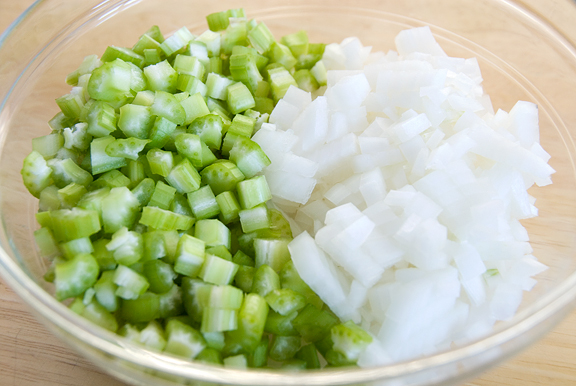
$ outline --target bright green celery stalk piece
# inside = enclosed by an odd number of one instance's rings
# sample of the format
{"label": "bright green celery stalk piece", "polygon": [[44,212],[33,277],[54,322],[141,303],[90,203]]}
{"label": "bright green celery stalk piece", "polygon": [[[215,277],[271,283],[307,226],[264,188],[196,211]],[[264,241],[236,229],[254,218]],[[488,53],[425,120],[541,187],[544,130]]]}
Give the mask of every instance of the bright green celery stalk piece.
{"label": "bright green celery stalk piece", "polygon": [[[47,165],[53,170],[51,176],[53,179],[56,186],[63,188],[71,183],[75,183],[80,185],[87,186],[91,183],[93,179],[92,175],[77,164],[70,158],[62,159],[57,159],[55,158],[47,161]],[[23,170],[24,171],[27,167],[25,163]],[[44,174],[44,168],[40,169]],[[38,159],[38,164],[41,164]]]}
{"label": "bright green celery stalk piece", "polygon": [[194,236],[204,241],[208,247],[222,245],[230,250],[231,242],[231,236],[230,229],[220,221],[215,219],[204,219],[196,222],[195,231]]}
{"label": "bright green celery stalk piece", "polygon": [[127,165],[127,160],[123,157],[110,157],[106,152],[106,147],[111,143],[115,141],[115,138],[111,136],[104,136],[106,137],[95,138],[91,143],[90,148],[91,168],[94,175],[120,168]]}
{"label": "bright green celery stalk piece", "polygon": [[108,103],[101,101],[94,101],[91,105],[87,115],[87,119],[88,127],[87,132],[94,137],[102,137],[107,136],[116,130],[117,119],[114,108]]}
{"label": "bright green celery stalk piece", "polygon": [[197,357],[206,347],[206,343],[200,332],[188,325],[176,319],[170,319],[166,325],[167,343],[165,347],[164,352],[186,358],[192,359]]}
{"label": "bright green celery stalk piece", "polygon": [[184,133],[177,136],[175,140],[175,145],[178,153],[189,159],[192,164],[195,168],[202,168],[216,161],[216,158],[206,145],[201,141],[199,136],[194,134]]}
{"label": "bright green celery stalk piece", "polygon": [[269,353],[270,358],[277,361],[285,361],[289,359],[293,358],[296,353],[300,348],[301,344],[301,338],[297,336],[276,336],[278,335],[272,337]]}
{"label": "bright green celery stalk piece", "polygon": [[240,203],[243,209],[249,209],[266,202],[272,198],[270,190],[264,176],[258,176],[239,182],[237,185],[237,189]]}
{"label": "bright green celery stalk piece", "polygon": [[48,124],[53,131],[61,131],[63,128],[68,127],[76,123],[76,120],[66,117],[60,110],[53,118],[48,121]]}
{"label": "bright green celery stalk piece", "polygon": [[251,292],[259,295],[265,297],[272,291],[280,289],[280,280],[278,274],[270,266],[266,265],[262,265],[257,268],[254,274],[253,282]]}
{"label": "bright green celery stalk piece", "polygon": [[150,292],[161,294],[168,292],[174,284],[174,280],[177,276],[174,272],[174,270],[171,265],[159,260],[151,260],[144,263],[144,275],[150,284]]}
{"label": "bright green celery stalk piece", "polygon": [[163,328],[158,321],[151,321],[145,328],[140,331],[139,338],[140,343],[141,343],[148,348],[160,351],[164,350],[166,344],[166,340]]}
{"label": "bright green celery stalk piece", "polygon": [[32,151],[24,160],[21,172],[24,184],[30,193],[37,198],[39,198],[41,191],[50,185],[52,181],[52,168],[48,166],[45,160],[40,153],[36,151]]}
{"label": "bright green celery stalk piece", "polygon": [[217,73],[212,72],[207,75],[206,86],[207,87],[206,94],[208,96],[220,100],[227,100],[227,87],[235,83],[235,82],[227,77]]}
{"label": "bright green celery stalk piece", "polygon": [[316,80],[320,86],[325,86],[327,83],[327,71],[325,66],[321,59],[312,67],[310,71],[313,76]]}
{"label": "bright green celery stalk piece", "polygon": [[80,122],[68,128],[64,128],[61,132],[64,138],[64,148],[72,150],[86,151],[90,145],[91,139],[92,141],[92,136],[87,132],[88,124],[83,122]]}
{"label": "bright green celery stalk piece", "polygon": [[60,148],[64,146],[64,138],[61,133],[55,132],[50,134],[32,139],[32,146],[33,150],[41,154],[45,159],[49,159],[55,156]]}
{"label": "bright green celery stalk piece", "polygon": [[215,196],[217,202],[220,209],[219,220],[225,224],[228,224],[233,222],[239,220],[239,216],[240,206],[236,197],[233,192],[229,191],[225,191]]}
{"label": "bright green celery stalk piece", "polygon": [[104,227],[104,231],[108,233],[113,233],[125,226],[126,227],[130,228],[134,223],[139,213],[140,203],[137,197],[126,187],[117,187],[110,190],[108,196],[102,199],[102,219]]}
{"label": "bright green celery stalk piece", "polygon": [[39,196],[39,211],[43,212],[48,211],[61,209],[62,205],[61,199],[59,193],[58,195],[59,189],[54,185],[50,185],[41,191]]}
{"label": "bright green celery stalk piece", "polygon": [[296,311],[292,313],[285,315],[281,315],[276,312],[272,310],[269,310],[265,326],[265,332],[276,335],[285,336],[298,336],[299,334],[292,324],[292,322],[298,314]]}
{"label": "bright green celery stalk piece", "polygon": [[207,15],[206,18],[210,30],[215,32],[224,30],[228,27],[229,23],[229,15],[227,11],[222,11]]}
{"label": "bright green celery stalk piece", "polygon": [[187,92],[191,95],[198,93],[203,97],[206,97],[207,93],[207,86],[199,79],[191,75],[185,74],[178,74],[177,87],[178,90]]}
{"label": "bright green celery stalk piece", "polygon": [[217,216],[221,212],[215,197],[209,185],[205,185],[197,190],[187,194],[188,201],[191,209],[195,218],[199,220],[205,219]]}
{"label": "bright green celery stalk piece", "polygon": [[116,318],[104,307],[96,300],[94,298],[91,302],[84,307],[80,315],[88,320],[101,327],[113,332],[116,332],[118,328],[118,324]]}
{"label": "bright green celery stalk piece", "polygon": [[215,348],[207,347],[194,359],[198,362],[209,364],[217,364],[221,365],[223,364],[221,352]]}
{"label": "bright green celery stalk piece", "polygon": [[116,169],[104,173],[99,176],[89,187],[90,189],[113,188],[124,187],[128,187],[130,184],[130,179],[126,176],[120,171]]}
{"label": "bright green celery stalk piece", "polygon": [[138,185],[141,181],[145,179],[146,177],[145,171],[143,163],[139,160],[130,160],[125,168],[125,175],[129,178],[130,182],[129,187],[133,188]]}
{"label": "bright green celery stalk piece", "polygon": [[311,93],[315,91],[320,87],[318,83],[312,74],[309,69],[302,69],[295,72],[293,76],[297,83],[299,88],[303,90]]}
{"label": "bright green celery stalk piece", "polygon": [[152,114],[165,118],[178,125],[182,125],[186,119],[186,111],[179,101],[172,93],[160,90],[156,90],[154,102],[150,108]]}
{"label": "bright green celery stalk piece", "polygon": [[333,342],[333,349],[337,352],[343,354],[348,361],[357,361],[360,355],[372,341],[372,337],[363,329],[355,324],[351,321],[347,321],[347,322],[336,325],[331,328],[331,338]]}
{"label": "bright green celery stalk piece", "polygon": [[62,208],[70,209],[76,206],[79,200],[84,196],[87,191],[85,187],[76,183],[72,183],[57,191],[57,196]]}
{"label": "bright green celery stalk piece", "polygon": [[142,261],[146,262],[151,260],[155,260],[164,258],[167,254],[167,246],[165,240],[164,235],[162,231],[150,230],[142,234],[143,239],[144,243],[144,255]]}
{"label": "bright green celery stalk piece", "polygon": [[178,54],[175,58],[173,68],[180,74],[185,74],[193,76],[198,79],[203,79],[205,72],[205,68],[198,58],[191,56]]}
{"label": "bright green celery stalk piece", "polygon": [[45,227],[43,227],[34,231],[34,236],[35,242],[38,247],[40,251],[41,256],[48,258],[52,258],[61,255],[60,249],[50,229]]}
{"label": "bright green celery stalk piece", "polygon": [[238,311],[233,309],[228,309],[212,307],[207,307],[204,309],[200,331],[203,333],[208,332],[219,332],[235,330],[238,325],[237,315]]}
{"label": "bright green celery stalk piece", "polygon": [[207,306],[212,285],[203,281],[202,280],[188,277],[183,277],[181,286],[183,294],[183,301],[186,312],[194,321],[201,323],[204,308]]}
{"label": "bright green celery stalk piece", "polygon": [[113,60],[115,61],[105,63],[93,71],[88,84],[88,93],[92,99],[108,102],[114,107],[124,104],[131,95],[132,69],[129,64],[120,59]]}
{"label": "bright green celery stalk piece", "polygon": [[227,87],[227,92],[226,99],[230,113],[236,114],[240,113],[248,109],[255,107],[255,103],[254,98],[252,94],[248,88],[241,82],[237,82]]}
{"label": "bright green celery stalk piece", "polygon": [[278,64],[286,70],[290,70],[294,67],[297,62],[297,60],[291,52],[290,48],[279,42],[274,42],[271,46],[268,53],[271,63]]}
{"label": "bright green celery stalk piece", "polygon": [[283,36],[281,39],[282,44],[286,45],[290,50],[294,57],[298,57],[308,53],[309,41],[306,31],[302,30],[295,33]]}
{"label": "bright green celery stalk piece", "polygon": [[107,155],[111,157],[122,157],[127,158],[133,160],[138,160],[139,154],[150,141],[131,137],[132,138],[120,139],[116,139],[112,143],[108,144],[105,150]]}
{"label": "bright green celery stalk piece", "polygon": [[144,276],[124,265],[118,265],[115,271],[114,278],[114,282],[118,287],[116,291],[116,295],[123,299],[136,299],[146,291],[150,285]]}
{"label": "bright green celery stalk piece", "polygon": [[118,127],[126,137],[133,137],[144,140],[148,139],[150,130],[151,130],[154,123],[154,119],[150,107],[146,105],[132,104],[124,104],[119,110]]}
{"label": "bright green celery stalk piece", "polygon": [[246,46],[248,45],[247,34],[247,23],[244,21],[239,21],[232,24],[229,24],[226,29],[221,36],[221,48],[224,54],[230,55],[232,53],[233,47],[239,45]]}
{"label": "bright green celery stalk piece", "polygon": [[238,265],[214,255],[206,254],[204,263],[201,268],[199,275],[205,282],[218,285],[226,285],[232,283],[234,276],[238,270]]}
{"label": "bright green celery stalk piece", "polygon": [[190,193],[198,190],[201,183],[201,177],[188,158],[184,160],[174,167],[166,177],[166,181],[181,194]]}
{"label": "bright green celery stalk piece", "polygon": [[147,205],[153,193],[155,186],[154,180],[150,178],[145,178],[136,186],[131,190],[133,194],[138,200],[141,206]]}
{"label": "bright green celery stalk piece", "polygon": [[81,295],[85,291],[93,286],[97,281],[99,273],[99,267],[97,262],[93,255],[89,254],[80,254],[69,260],[55,265],[55,274],[56,298],[61,301],[73,297]]}
{"label": "bright green celery stalk piece", "polygon": [[255,350],[249,355],[248,360],[249,366],[253,368],[257,368],[264,367],[267,363],[268,358],[269,340],[267,337],[264,337],[257,346]]}
{"label": "bright green celery stalk piece", "polygon": [[323,305],[323,301],[319,297],[302,279],[298,273],[296,269],[292,260],[288,260],[284,265],[279,275],[282,288],[288,288],[295,291],[299,293],[305,297],[307,302],[321,309]]}
{"label": "bright green celery stalk piece", "polygon": [[126,227],[122,227],[112,235],[112,239],[106,246],[107,249],[113,253],[114,258],[118,264],[129,266],[141,260],[143,256],[144,248],[142,234],[134,231],[129,231]]}
{"label": "bright green celery stalk piece", "polygon": [[73,86],[77,84],[79,77],[86,74],[90,74],[93,70],[101,66],[103,64],[100,60],[97,55],[89,55],[84,58],[78,69],[75,70],[66,76],[66,83]]}
{"label": "bright green celery stalk piece", "polygon": [[98,212],[93,210],[86,210],[78,208],[71,209],[62,209],[49,212],[51,217],[52,227],[51,229],[57,241],[67,241],[89,236],[98,232],[101,228],[99,216]]}
{"label": "bright green celery stalk piece", "polygon": [[162,209],[168,210],[174,198],[176,191],[176,189],[168,185],[161,181],[158,181],[153,192],[151,197],[147,205],[152,206],[158,207]]}
{"label": "bright green celery stalk piece", "polygon": [[[233,119],[231,124],[228,129],[227,133],[231,133],[249,138],[251,137],[255,128],[256,119],[250,117],[242,114],[237,114]],[[249,111],[248,109],[245,113]]]}
{"label": "bright green celery stalk piece", "polygon": [[261,204],[249,209],[239,210],[240,224],[244,233],[248,233],[260,230],[269,228],[271,223],[270,220],[270,216],[267,208],[265,204]]}
{"label": "bright green celery stalk piece", "polygon": [[257,50],[259,54],[265,54],[271,47],[275,40],[273,35],[267,26],[263,22],[259,22],[257,26],[249,31],[247,35],[248,39],[253,47]]}
{"label": "bright green celery stalk piece", "polygon": [[276,289],[268,293],[265,298],[271,309],[272,309],[281,315],[285,316],[301,309],[306,305],[306,300],[304,296],[290,289],[284,288],[282,289]]}
{"label": "bright green celery stalk piece", "polygon": [[230,344],[233,348],[238,347],[239,350],[248,353],[253,352],[261,341],[268,312],[268,306],[264,298],[256,294],[251,293],[246,295],[238,314],[238,329],[227,332],[227,337],[230,341]]}
{"label": "bright green celery stalk piece", "polygon": [[233,52],[229,59],[229,70],[232,78],[236,81],[241,82],[248,86],[253,93],[257,88],[259,82],[263,80],[263,78],[259,71],[257,66],[252,56],[247,53],[237,54]]}
{"label": "bright green celery stalk piece", "polygon": [[148,151],[146,155],[146,158],[149,164],[151,172],[160,176],[165,177],[169,174],[173,167],[174,163],[174,158],[172,152],[168,151],[164,151],[157,148],[155,148]]}
{"label": "bright green celery stalk piece", "polygon": [[164,91],[170,93],[176,92],[176,85],[178,74],[169,63],[167,60],[165,60],[156,64],[147,66],[143,69],[144,75],[148,83],[148,88],[153,91]]}
{"label": "bright green celery stalk piece", "polygon": [[248,361],[247,357],[243,354],[237,354],[239,355],[230,356],[223,359],[223,363],[224,367],[228,368],[239,369],[247,369],[248,367]]}
{"label": "bright green celery stalk piece", "polygon": [[247,138],[241,136],[237,138],[229,152],[229,157],[230,161],[234,162],[246,177],[250,178],[261,172],[266,166],[270,165],[271,161],[257,143]]}
{"label": "bright green celery stalk piece", "polygon": [[244,175],[234,163],[227,160],[219,160],[204,168],[200,173],[202,179],[202,183],[209,185],[215,195],[217,195],[225,191],[230,191],[234,190],[239,182],[245,179]]}
{"label": "bright green celery stalk piece", "polygon": [[222,141],[223,121],[221,117],[215,114],[205,114],[198,117],[192,122],[188,128],[189,133],[198,135],[203,142],[210,148],[216,150],[220,149]]}
{"label": "bright green celery stalk piece", "polygon": [[126,62],[130,62],[141,68],[143,67],[144,63],[144,57],[136,52],[129,48],[113,46],[108,46],[105,51],[101,58],[102,62],[110,62],[116,59],[121,59]]}
{"label": "bright green celery stalk piece", "polygon": [[169,318],[176,317],[180,316],[184,314],[183,292],[180,286],[174,285],[169,291],[158,295],[160,303],[159,316],[160,319],[164,319]]}
{"label": "bright green celery stalk piece", "polygon": [[[211,112],[218,115],[222,118],[224,122],[224,126],[230,125],[230,121],[233,115],[228,109],[228,105],[227,105],[226,101],[223,101],[209,97],[207,97],[206,100],[207,105]],[[226,96],[227,98],[227,93]]]}
{"label": "bright green celery stalk piece", "polygon": [[180,103],[185,112],[185,118],[182,124],[187,125],[191,124],[196,119],[204,116],[211,113],[209,109],[204,98],[200,92],[198,92],[181,101]]}
{"label": "bright green celery stalk piece", "polygon": [[269,77],[269,81],[273,98],[276,103],[282,98],[283,98],[287,91],[290,86],[298,87],[297,83],[289,71],[284,68],[275,68],[268,71]]}
{"label": "bright green celery stalk piece", "polygon": [[182,230],[184,231],[190,229],[194,223],[194,218],[176,213],[156,207],[145,206],[142,211],[142,215],[140,219],[140,224],[146,225],[155,229],[168,231],[177,230]]}
{"label": "bright green celery stalk piece", "polygon": [[290,260],[290,253],[288,249],[288,245],[291,239],[270,239],[254,238],[255,262],[255,266],[259,267],[264,264],[268,265],[277,272],[280,272],[286,262]]}
{"label": "bright green celery stalk piece", "polygon": [[118,309],[119,305],[118,297],[116,295],[116,291],[118,287],[114,282],[114,271],[104,271],[101,276],[93,287],[95,291],[95,296],[97,300],[106,310],[110,312],[114,312]]}
{"label": "bright green celery stalk piece", "polygon": [[91,241],[89,237],[84,237],[77,239],[71,240],[60,244],[60,249],[64,257],[69,260],[73,259],[76,255],[84,253],[87,254],[91,254],[95,251]]}
{"label": "bright green celery stalk piece", "polygon": [[211,287],[209,300],[208,304],[212,307],[216,308],[237,310],[241,307],[243,299],[243,294],[242,290],[230,285],[216,285]]}
{"label": "bright green celery stalk piece", "polygon": [[223,70],[222,65],[223,63],[222,58],[218,57],[210,57],[209,60],[208,64],[206,67],[206,71],[208,74],[208,77],[210,73],[221,74],[223,73],[222,68]]}
{"label": "bright green celery stalk piece", "polygon": [[181,237],[178,243],[174,268],[175,272],[192,278],[198,275],[205,260],[205,242],[190,235],[184,234]]}
{"label": "bright green celery stalk piece", "polygon": [[76,94],[67,94],[61,97],[60,97],[55,100],[57,104],[65,116],[72,119],[78,119],[84,105],[84,102],[80,96]]}
{"label": "bright green celery stalk piece", "polygon": [[152,106],[155,96],[155,92],[154,92],[150,90],[145,90],[138,92],[132,102],[132,105],[147,106]]}
{"label": "bright green celery stalk piece", "polygon": [[234,278],[234,285],[241,289],[245,292],[250,292],[252,288],[255,269],[254,267],[242,265],[239,265],[238,271]]}
{"label": "bright green celery stalk piece", "polygon": [[160,304],[159,297],[157,294],[150,292],[146,292],[134,299],[123,299],[122,304],[119,310],[121,317],[129,323],[144,323],[149,322],[157,318],[159,314]]}
{"label": "bright green celery stalk piece", "polygon": [[214,57],[219,57],[221,52],[221,35],[209,30],[205,30],[202,34],[198,36],[194,41],[202,43],[206,46],[208,56],[211,58]]}
{"label": "bright green celery stalk piece", "polygon": [[102,238],[93,242],[94,251],[93,254],[97,261],[100,267],[101,271],[114,270],[117,266],[116,261],[113,256],[113,253],[107,250],[106,246],[110,241],[110,239]]}
{"label": "bright green celery stalk piece", "polygon": [[321,367],[320,361],[318,356],[318,352],[314,344],[308,344],[302,346],[295,354],[294,358],[304,361],[307,369],[320,369]]}
{"label": "bright green celery stalk piece", "polygon": [[166,56],[170,56],[179,51],[183,49],[187,46],[189,42],[193,40],[195,36],[185,27],[182,27],[172,35],[165,40],[159,47],[165,52]]}
{"label": "bright green celery stalk piece", "polygon": [[254,267],[255,263],[253,258],[247,255],[247,254],[240,250],[238,250],[234,255],[232,258],[232,261],[237,264],[242,265],[253,267]]}
{"label": "bright green celery stalk piece", "polygon": [[307,342],[313,343],[321,340],[330,334],[331,328],[339,323],[338,318],[331,313],[325,310],[321,310],[310,304],[307,304],[299,313],[297,317],[291,322],[294,327]]}

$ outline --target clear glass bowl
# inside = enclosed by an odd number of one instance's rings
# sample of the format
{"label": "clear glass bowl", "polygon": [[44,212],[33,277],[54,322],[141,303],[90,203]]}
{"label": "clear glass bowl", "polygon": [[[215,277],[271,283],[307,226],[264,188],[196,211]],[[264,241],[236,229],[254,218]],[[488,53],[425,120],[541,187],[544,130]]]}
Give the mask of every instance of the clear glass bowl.
{"label": "clear glass bowl", "polygon": [[[94,0],[46,0],[35,3],[2,38],[0,42],[0,236],[0,271],[7,282],[32,308],[48,328],[71,346],[110,373],[127,382],[141,385],[207,384],[254,385],[410,385],[457,384],[514,354],[547,332],[573,307],[576,297],[576,205],[572,202],[576,192],[574,134],[573,126],[576,122],[576,50],[570,41],[551,24],[519,3],[506,0],[394,0],[332,1],[328,4],[313,0],[273,1],[111,0],[100,3]],[[400,30],[416,26],[429,25],[446,52],[453,57],[477,57],[483,72],[485,89],[491,97],[494,106],[508,111],[517,100],[528,100],[539,104],[542,146],[552,155],[551,165],[557,172],[553,177],[554,185],[530,191],[537,199],[540,216],[524,223],[530,233],[535,255],[551,268],[539,275],[536,287],[525,295],[518,313],[512,320],[498,324],[492,334],[468,345],[417,360],[372,369],[339,369],[297,373],[229,370],[180,360],[145,350],[91,325],[74,314],[52,297],[53,288],[41,279],[47,264],[38,256],[33,239],[37,202],[23,187],[19,173],[23,159],[31,150],[31,138],[48,133],[47,121],[58,111],[54,99],[68,92],[69,88],[63,81],[66,75],[77,67],[85,55],[103,52],[107,45],[131,46],[146,29],[157,23],[166,35],[185,24],[192,32],[202,32],[206,27],[204,16],[212,12],[243,6],[249,16],[266,22],[277,37],[304,28],[314,42],[338,42],[349,36],[357,36],[366,45],[385,51],[393,48],[393,38]]]}

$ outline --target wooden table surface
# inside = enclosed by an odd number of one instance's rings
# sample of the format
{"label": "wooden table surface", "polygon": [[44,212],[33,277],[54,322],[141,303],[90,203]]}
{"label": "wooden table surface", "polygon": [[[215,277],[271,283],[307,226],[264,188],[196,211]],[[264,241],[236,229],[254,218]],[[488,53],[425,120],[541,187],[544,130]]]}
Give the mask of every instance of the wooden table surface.
{"label": "wooden table surface", "polygon": [[[32,385],[49,386],[94,386],[99,385],[120,386],[125,384],[104,373],[50,334],[34,317],[29,311],[27,307],[0,278],[0,386],[28,386]],[[485,373],[478,378],[468,382],[466,386],[525,386],[548,385],[553,386],[576,385],[576,312],[573,312],[556,328],[540,341],[513,359]],[[0,31],[5,30],[9,25],[32,1],[28,0],[0,0]],[[530,0],[535,9],[542,8],[542,3],[548,4],[543,12],[559,7],[576,7],[570,0],[556,0],[552,1]],[[576,37],[576,21],[565,16],[560,22],[566,32]]]}

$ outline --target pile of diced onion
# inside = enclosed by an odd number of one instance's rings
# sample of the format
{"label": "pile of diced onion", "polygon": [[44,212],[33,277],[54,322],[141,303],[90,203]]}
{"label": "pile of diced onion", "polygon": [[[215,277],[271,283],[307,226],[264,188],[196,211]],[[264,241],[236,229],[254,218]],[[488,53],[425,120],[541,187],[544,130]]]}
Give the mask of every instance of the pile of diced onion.
{"label": "pile of diced onion", "polygon": [[521,302],[522,292],[535,286],[534,276],[547,268],[533,257],[527,231],[519,221],[538,215],[534,198],[527,193],[528,187],[550,185],[553,170],[547,163],[550,157],[539,144],[538,107],[532,103],[519,101],[511,110],[494,112],[489,96],[484,93],[478,60],[447,57],[427,27],[402,31],[395,40],[397,51],[373,52],[356,38],[347,38],[340,44],[328,45],[322,60],[328,71],[328,85],[313,95],[292,86],[254,137],[272,161],[265,174],[277,207],[289,217],[295,238],[289,246],[293,261],[303,279],[342,320],[353,320],[376,337],[358,363],[364,367],[419,357],[477,338],[491,331],[495,321],[512,318]]}

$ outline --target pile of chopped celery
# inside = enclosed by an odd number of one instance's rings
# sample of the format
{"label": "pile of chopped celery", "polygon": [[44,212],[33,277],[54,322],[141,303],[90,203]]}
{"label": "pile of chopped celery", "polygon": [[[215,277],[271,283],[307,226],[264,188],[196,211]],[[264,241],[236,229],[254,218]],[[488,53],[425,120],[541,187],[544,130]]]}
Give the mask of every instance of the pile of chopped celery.
{"label": "pile of chopped celery", "polygon": [[38,223],[42,226],[34,234],[40,253],[52,263],[44,279],[54,283],[57,300],[67,301],[74,312],[147,348],[203,362],[233,367],[277,367],[293,369],[314,369],[322,367],[318,351],[330,366],[355,364],[360,351],[370,343],[371,336],[351,322],[342,323],[299,276],[291,260],[287,246],[292,237],[289,225],[280,212],[266,205],[272,196],[262,171],[271,161],[251,137],[256,132],[291,85],[313,92],[326,81],[326,71],[321,61],[324,45],[309,43],[305,31],[297,32],[276,41],[264,23],[246,19],[242,8],[208,15],[209,29],[197,37],[184,27],[165,39],[157,25],[149,29],[132,48],[109,46],[101,57],[89,56],[66,80],[73,90],[56,101],[61,110],[49,123],[52,133],[33,140],[33,151],[25,158],[21,174],[26,187],[39,201]]}

